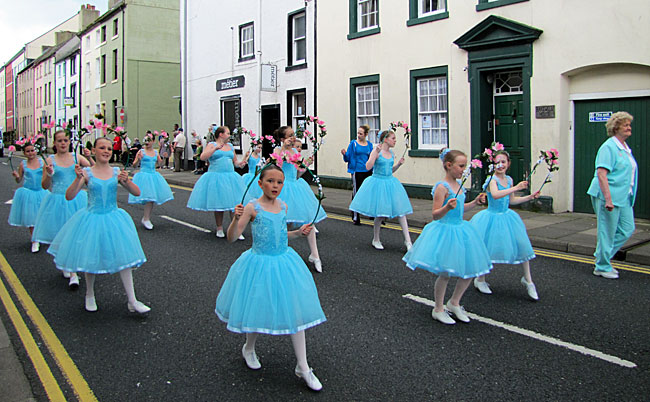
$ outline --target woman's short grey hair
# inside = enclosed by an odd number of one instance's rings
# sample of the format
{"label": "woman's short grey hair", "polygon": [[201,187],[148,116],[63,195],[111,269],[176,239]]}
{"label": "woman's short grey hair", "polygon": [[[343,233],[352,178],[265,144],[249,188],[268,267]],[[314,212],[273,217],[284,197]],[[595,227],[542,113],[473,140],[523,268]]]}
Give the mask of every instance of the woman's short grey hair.
{"label": "woman's short grey hair", "polygon": [[614,136],[617,132],[622,124],[626,121],[633,122],[633,116],[628,113],[623,111],[620,111],[613,114],[608,120],[606,124],[607,135],[610,137]]}

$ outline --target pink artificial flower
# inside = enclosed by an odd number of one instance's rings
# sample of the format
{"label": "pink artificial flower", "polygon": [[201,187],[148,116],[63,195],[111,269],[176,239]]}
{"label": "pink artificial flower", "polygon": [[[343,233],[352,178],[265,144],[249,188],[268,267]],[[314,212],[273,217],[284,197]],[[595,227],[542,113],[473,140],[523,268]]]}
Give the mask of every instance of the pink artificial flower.
{"label": "pink artificial flower", "polygon": [[551,164],[554,165],[558,165],[559,163],[560,162],[556,159],[555,159],[551,161]]}
{"label": "pink artificial flower", "polygon": [[320,126],[324,126],[325,122],[324,124],[324,121],[320,120],[317,120],[317,124]]}
{"label": "pink artificial flower", "polygon": [[403,126],[405,129],[408,129],[408,124],[406,123],[404,123]]}
{"label": "pink artificial flower", "polygon": [[545,151],[545,153],[547,157],[548,158],[552,158],[553,155],[552,155],[550,151]]}
{"label": "pink artificial flower", "polygon": [[[256,134],[252,132],[249,133],[251,134],[249,134],[251,138],[257,137],[256,136]],[[246,129],[241,129],[244,130]]]}
{"label": "pink artificial flower", "polygon": [[61,126],[63,129],[66,129],[68,124],[67,122],[63,122]]}
{"label": "pink artificial flower", "polygon": [[481,160],[477,159],[473,159],[472,161],[471,159],[471,168],[482,168],[483,166]]}
{"label": "pink artificial flower", "polygon": [[159,134],[160,133],[156,130],[154,130],[154,133],[157,137]]}
{"label": "pink artificial flower", "polygon": [[297,153],[295,153],[289,157],[289,161],[292,163],[296,163],[300,161],[301,159],[301,155]]}
{"label": "pink artificial flower", "polygon": [[307,130],[304,131],[304,132],[307,136],[311,137],[312,133],[311,131]]}
{"label": "pink artificial flower", "polygon": [[115,128],[115,131],[119,133],[119,132],[123,132],[124,131],[124,127],[119,126]]}
{"label": "pink artificial flower", "polygon": [[275,153],[270,154],[270,159],[274,160],[276,165],[281,168],[283,163],[283,160],[281,156],[274,152]]}
{"label": "pink artificial flower", "polygon": [[85,128],[86,130],[91,131],[93,128],[93,126],[91,125],[86,125]]}
{"label": "pink artificial flower", "polygon": [[484,153],[491,157],[493,153],[493,151],[491,149],[487,148],[485,148]]}
{"label": "pink artificial flower", "polygon": [[327,131],[327,128],[325,127],[321,127],[321,131],[324,133],[328,132]]}
{"label": "pink artificial flower", "polygon": [[559,157],[559,151],[557,149],[553,148],[551,148],[550,151],[555,157]]}
{"label": "pink artificial flower", "polygon": [[275,142],[274,138],[272,136],[268,135],[267,134],[264,138],[267,140],[271,141],[273,143]]}
{"label": "pink artificial flower", "polygon": [[40,133],[34,137],[34,141],[38,140],[39,139],[44,138],[44,135]]}
{"label": "pink artificial flower", "polygon": [[313,121],[317,121],[318,119],[318,117],[316,116],[312,116],[311,119],[312,123]]}
{"label": "pink artificial flower", "polygon": [[504,145],[496,141],[493,147],[495,151],[499,151],[504,150]]}
{"label": "pink artificial flower", "polygon": [[16,144],[21,146],[25,144],[26,139],[24,138],[22,138],[18,140],[17,139]]}
{"label": "pink artificial flower", "polygon": [[11,152],[15,152],[16,150],[15,146],[14,145],[10,145],[8,148],[8,151]]}
{"label": "pink artificial flower", "polygon": [[105,137],[107,132],[108,126],[109,125],[104,125],[100,128],[102,128],[102,131],[104,135]]}
{"label": "pink artificial flower", "polygon": [[168,138],[168,136],[167,132],[163,131],[159,134],[164,138]]}

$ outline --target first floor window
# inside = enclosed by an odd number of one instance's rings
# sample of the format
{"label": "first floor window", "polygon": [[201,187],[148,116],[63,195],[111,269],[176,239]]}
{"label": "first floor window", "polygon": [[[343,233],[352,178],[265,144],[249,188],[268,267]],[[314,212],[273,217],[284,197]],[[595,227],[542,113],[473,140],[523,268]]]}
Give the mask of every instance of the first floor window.
{"label": "first floor window", "polygon": [[447,103],[447,81],[446,76],[418,79],[417,84],[418,118],[418,123],[419,131],[418,136],[420,149],[439,149],[447,146],[448,140],[447,118],[448,116]]}
{"label": "first floor window", "polygon": [[245,25],[240,26],[240,30],[239,34],[240,40],[240,61],[242,61],[254,58],[254,31],[253,22]]}
{"label": "first floor window", "polygon": [[419,16],[421,17],[434,14],[440,13],[446,11],[446,0],[419,0]]}
{"label": "first floor window", "polygon": [[306,22],[305,13],[301,13],[293,16],[292,33],[292,64],[300,64],[306,62]]}
{"label": "first floor window", "polygon": [[378,0],[358,0],[358,12],[357,16],[358,24],[358,30],[360,31],[368,29],[378,27],[378,6],[377,4]]}
{"label": "first floor window", "polygon": [[369,85],[361,85],[356,87],[356,113],[357,127],[364,125],[368,125],[370,128],[368,140],[373,143],[378,143],[378,138],[380,122],[379,109],[379,88],[378,84],[373,84]]}

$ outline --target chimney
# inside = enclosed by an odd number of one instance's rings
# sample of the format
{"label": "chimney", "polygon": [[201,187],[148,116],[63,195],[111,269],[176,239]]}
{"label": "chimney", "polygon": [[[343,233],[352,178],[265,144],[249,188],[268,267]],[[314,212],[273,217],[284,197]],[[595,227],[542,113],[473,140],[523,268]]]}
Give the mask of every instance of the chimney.
{"label": "chimney", "polygon": [[96,10],[94,5],[88,4],[84,4],[86,5],[82,5],[79,14],[79,24],[78,31],[82,31],[87,27],[99,17],[99,10]]}

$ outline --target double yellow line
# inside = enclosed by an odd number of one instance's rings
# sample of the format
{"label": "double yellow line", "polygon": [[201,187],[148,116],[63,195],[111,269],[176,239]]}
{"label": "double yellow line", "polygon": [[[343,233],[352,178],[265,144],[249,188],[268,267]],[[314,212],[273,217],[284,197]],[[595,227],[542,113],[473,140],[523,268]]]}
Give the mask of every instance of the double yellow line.
{"label": "double yellow line", "polygon": [[[57,365],[61,373],[73,391],[79,401],[97,401],[96,397],[48,323],[27,292],[2,253],[0,251],[0,269],[4,279],[12,290],[24,311],[35,327]],[[36,342],[25,321],[21,315],[4,282],[0,280],[0,298],[19,336],[45,390],[50,401],[66,401],[64,394],[46,360]]]}

